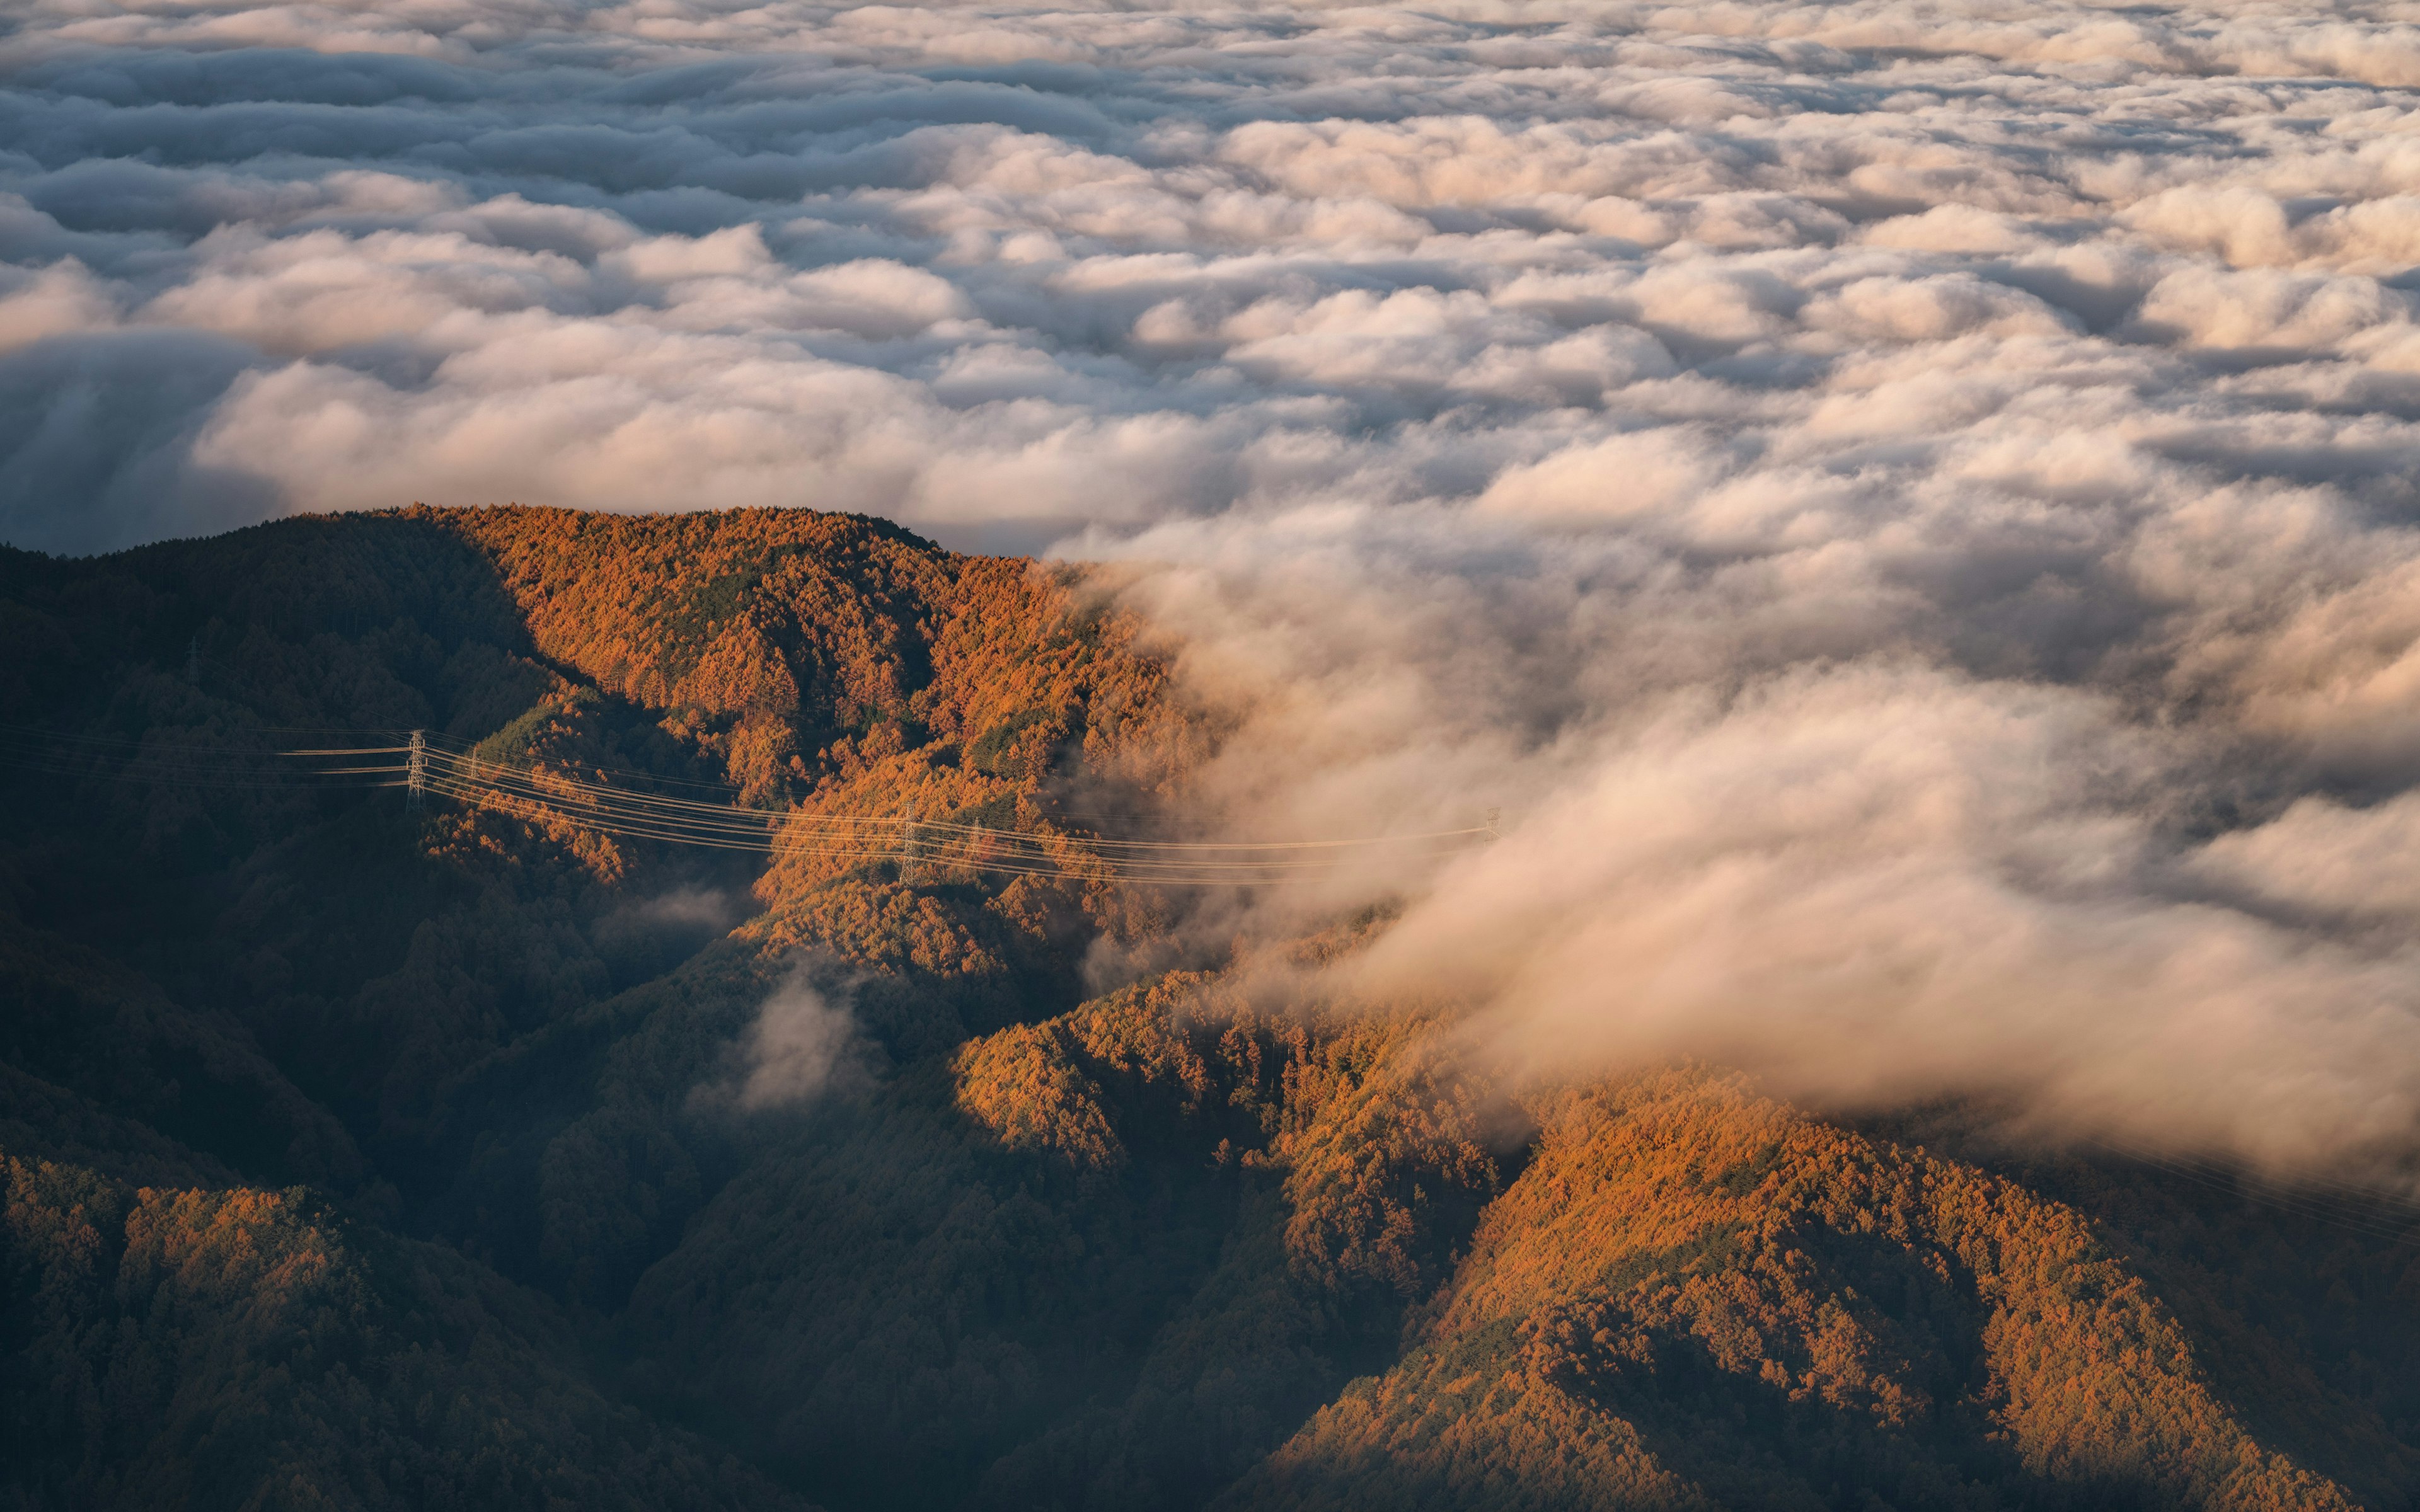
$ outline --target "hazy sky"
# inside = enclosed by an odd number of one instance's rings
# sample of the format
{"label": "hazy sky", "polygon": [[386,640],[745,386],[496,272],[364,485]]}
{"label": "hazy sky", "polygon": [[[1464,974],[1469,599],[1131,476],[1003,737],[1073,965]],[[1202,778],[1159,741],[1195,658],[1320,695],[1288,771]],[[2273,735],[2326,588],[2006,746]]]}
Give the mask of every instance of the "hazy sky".
{"label": "hazy sky", "polygon": [[1253,711],[1210,790],[1258,829],[1412,828],[1504,808],[1507,840],[1427,883],[1367,979],[1388,992],[1449,982],[1488,1007],[1486,1044],[1524,1067],[1699,1052],[1754,1065],[1812,1098],[1997,1090],[2063,1126],[2227,1150],[2281,1166],[2397,1157],[2420,1132],[2420,6],[1781,3],[1111,8],[469,4],[122,6],[22,0],[0,49],[0,539],[76,553],[321,508],[515,501],[628,510],[791,503],[881,513],[959,547],[1060,550],[1164,563],[1138,596],[1187,640],[1187,672]]}

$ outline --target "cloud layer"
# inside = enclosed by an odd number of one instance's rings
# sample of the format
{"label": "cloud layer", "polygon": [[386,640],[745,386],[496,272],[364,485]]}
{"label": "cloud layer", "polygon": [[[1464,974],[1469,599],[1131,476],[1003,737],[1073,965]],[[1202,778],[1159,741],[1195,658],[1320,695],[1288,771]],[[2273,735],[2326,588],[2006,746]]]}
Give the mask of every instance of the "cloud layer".
{"label": "cloud layer", "polygon": [[627,510],[791,503],[882,513],[962,546],[1168,563],[1136,591],[1184,639],[1196,684],[1251,711],[1208,792],[1255,830],[1421,827],[1503,808],[1506,840],[1424,880],[1366,980],[1391,992],[1447,983],[1485,1006],[1489,1051],[1528,1069],[1685,1052],[1752,1063],[1805,1095],[1855,1102],[1989,1090],[2062,1127],[2224,1150],[2278,1168],[2397,1161],[2420,1139],[2420,7],[1946,2],[1073,8],[647,4],[121,5],[29,0],[0,52],[0,538],[49,550],[89,551],[308,509],[514,500]]}

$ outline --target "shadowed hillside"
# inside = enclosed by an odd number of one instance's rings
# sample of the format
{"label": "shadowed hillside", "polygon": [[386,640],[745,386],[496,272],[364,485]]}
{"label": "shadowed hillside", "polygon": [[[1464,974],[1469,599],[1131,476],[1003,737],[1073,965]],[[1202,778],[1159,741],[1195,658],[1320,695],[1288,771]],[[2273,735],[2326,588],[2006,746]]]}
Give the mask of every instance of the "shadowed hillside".
{"label": "shadowed hillside", "polygon": [[[7,1506],[1649,1507],[2399,1506],[2420,1489],[2414,1249],[2144,1166],[2009,1151],[1966,1109],[1854,1129],[1808,1117],[1702,1067],[1515,1096],[1454,1053],[1454,1004],[1342,1005],[1270,989],[1390,928],[1384,909],[1298,939],[1171,949],[1190,897],[1087,871],[1005,874],[885,849],[709,850],[583,825],[579,791],[679,794],[798,828],[832,816],[887,816],[1062,840],[1154,831],[1220,731],[1179,698],[1134,618],[1074,571],[950,554],[884,523],[795,511],[630,517],[420,510],[315,518],[72,563],[0,551],[0,1156],[5,1156]],[[506,804],[308,780],[281,750],[414,730],[564,797]]]}

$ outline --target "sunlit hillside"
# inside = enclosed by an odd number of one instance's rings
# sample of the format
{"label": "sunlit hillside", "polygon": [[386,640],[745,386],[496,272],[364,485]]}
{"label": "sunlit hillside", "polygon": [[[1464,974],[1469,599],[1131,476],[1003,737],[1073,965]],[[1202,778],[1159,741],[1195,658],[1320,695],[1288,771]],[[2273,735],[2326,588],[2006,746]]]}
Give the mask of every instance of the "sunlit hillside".
{"label": "sunlit hillside", "polygon": [[[2420,1276],[2397,1208],[2236,1184],[2224,1171],[2028,1143],[1961,1103],[1853,1125],[1800,1113],[1720,1067],[1684,1065],[1512,1085],[1461,1045],[1452,995],[1346,999],[1316,985],[1400,926],[1383,902],[1278,936],[1183,927],[1231,888],[1122,870],[1106,846],[1180,835],[1191,781],[1228,727],[1178,691],[1160,641],[1094,576],[951,552],[880,522],[794,511],[650,517],[420,509],[285,522],[90,560],[1,556],[0,738],[0,1150],[7,1167],[3,1505],[29,1508],[545,1506],[892,1508],[2397,1506],[2420,1492]],[[448,778],[399,787],[412,730]]]}

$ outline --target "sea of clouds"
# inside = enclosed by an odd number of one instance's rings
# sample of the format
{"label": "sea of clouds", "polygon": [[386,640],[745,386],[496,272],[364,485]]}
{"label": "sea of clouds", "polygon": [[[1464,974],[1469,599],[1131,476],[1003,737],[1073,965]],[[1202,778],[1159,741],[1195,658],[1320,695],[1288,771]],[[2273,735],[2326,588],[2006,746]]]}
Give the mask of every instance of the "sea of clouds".
{"label": "sea of clouds", "polygon": [[0,34],[0,539],[82,553],[311,509],[513,501],[625,510],[792,503],[882,514],[960,547],[1127,559],[1197,687],[1243,712],[1202,798],[1256,833],[1315,836],[1444,826],[1500,807],[1504,839],[1430,872],[1387,875],[1412,902],[1352,985],[1466,995],[1486,1054],[1542,1075],[1682,1053],[1751,1066],[1794,1094],[1854,1106],[1957,1092],[2002,1097],[2047,1128],[2226,1154],[2275,1171],[2396,1168],[2420,1139],[2420,5],[2024,3],[1200,5],[221,4],[23,0]]}

